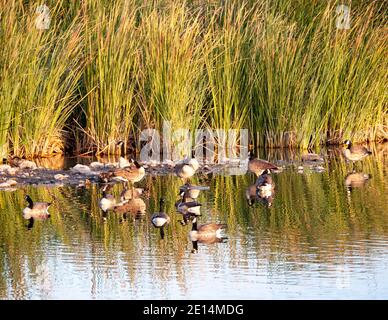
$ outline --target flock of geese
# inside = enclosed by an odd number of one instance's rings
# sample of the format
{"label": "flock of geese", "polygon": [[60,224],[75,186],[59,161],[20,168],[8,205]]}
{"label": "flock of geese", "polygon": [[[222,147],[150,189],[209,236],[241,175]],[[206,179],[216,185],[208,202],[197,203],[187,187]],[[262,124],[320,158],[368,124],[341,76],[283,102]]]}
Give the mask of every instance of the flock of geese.
{"label": "flock of geese", "polygon": [[[141,197],[144,193],[144,189],[135,187],[135,183],[141,181],[145,176],[145,169],[135,160],[129,161],[120,157],[119,167],[106,172],[100,173],[99,179],[104,186],[102,190],[102,197],[98,203],[104,214],[111,210],[119,213],[134,212],[140,215],[146,215],[146,205]],[[191,222],[192,226],[188,236],[193,245],[193,252],[198,251],[198,243],[210,243],[221,242],[226,238],[223,232],[228,225],[217,223],[207,223],[198,225],[198,220],[201,215],[200,209],[202,204],[197,201],[200,192],[211,188],[204,186],[197,186],[189,183],[189,179],[193,177],[199,168],[199,163],[195,158],[185,159],[182,163],[175,166],[174,171],[176,175],[182,179],[184,183],[179,189],[179,199],[175,204],[176,211],[184,218],[179,222],[184,226]],[[249,152],[248,170],[256,175],[256,182],[248,187],[246,191],[246,197],[251,207],[255,201],[260,201],[270,206],[273,199],[275,185],[270,172],[279,170],[278,166],[267,161],[256,158],[251,150]],[[25,199],[29,204],[23,211],[24,218],[29,220],[28,229],[32,228],[34,221],[46,219],[50,216],[48,209],[52,203],[44,202],[33,202],[30,196],[26,194]],[[172,220],[165,211],[166,200],[162,196],[159,200],[159,212],[153,213],[150,219],[152,225],[160,230],[161,240],[166,236],[164,230]],[[347,160],[353,162],[353,171],[355,162],[361,160],[372,153],[363,146],[354,146],[351,141],[345,140],[343,154]],[[124,182],[124,187],[119,200],[107,192],[114,182]],[[310,153],[305,156],[308,161],[316,161],[321,158],[317,154]]]}

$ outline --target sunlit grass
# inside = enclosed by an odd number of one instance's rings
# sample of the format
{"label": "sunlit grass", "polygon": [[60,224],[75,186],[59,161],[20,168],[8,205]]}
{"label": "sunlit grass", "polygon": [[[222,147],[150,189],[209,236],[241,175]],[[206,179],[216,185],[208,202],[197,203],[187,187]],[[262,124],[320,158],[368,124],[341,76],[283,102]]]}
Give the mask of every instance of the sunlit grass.
{"label": "sunlit grass", "polygon": [[81,3],[67,4],[50,2],[51,24],[49,30],[36,30],[35,25],[35,6],[17,1],[1,1],[0,62],[0,152],[2,157],[11,154],[22,156],[45,156],[64,151],[66,145],[77,148],[76,152],[118,153],[117,142],[124,141],[125,148],[139,142],[140,131],[146,128],[162,129],[164,121],[169,121],[172,129],[190,129],[193,137],[195,128],[230,129],[249,128],[251,138],[257,145],[269,147],[306,147],[341,142],[344,138],[359,141],[387,139],[387,68],[384,12],[379,2],[348,1],[351,16],[350,29],[336,29],[336,1],[241,1],[240,5],[207,1],[161,1],[144,4],[136,0],[116,2],[87,0]]}

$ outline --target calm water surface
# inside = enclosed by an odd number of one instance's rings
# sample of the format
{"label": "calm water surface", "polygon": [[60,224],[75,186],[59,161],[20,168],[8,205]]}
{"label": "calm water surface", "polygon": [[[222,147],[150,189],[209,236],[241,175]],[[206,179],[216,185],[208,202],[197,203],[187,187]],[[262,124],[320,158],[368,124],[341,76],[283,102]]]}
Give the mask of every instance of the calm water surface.
{"label": "calm water surface", "polygon": [[[388,255],[387,164],[386,153],[381,153],[357,165],[356,171],[372,175],[367,183],[355,185],[350,191],[344,183],[351,168],[341,158],[333,157],[323,164],[324,172],[317,172],[307,167],[299,173],[296,165],[285,162],[285,171],[272,175],[277,187],[271,207],[262,202],[249,207],[245,196],[245,189],[256,180],[253,175],[201,175],[194,178],[193,183],[210,186],[210,191],[203,191],[198,200],[203,204],[200,222],[220,222],[229,224],[225,243],[199,244],[197,253],[191,253],[192,245],[187,236],[191,226],[180,226],[181,215],[177,214],[174,206],[181,180],[173,176],[147,177],[137,185],[147,188],[147,215],[142,218],[109,212],[105,220],[98,204],[102,190],[96,185],[86,188],[61,187],[51,188],[29,186],[13,192],[0,191],[0,298],[6,299],[250,299],[388,299]],[[30,231],[21,213],[26,204],[23,199],[26,192],[39,201],[56,201],[50,209],[51,218],[45,221],[36,221]],[[158,198],[163,195],[167,198],[167,210],[172,220],[166,231],[165,240],[160,239],[159,231],[150,224],[150,215],[158,208]],[[122,189],[122,185],[115,185],[111,191],[118,197]],[[274,156],[275,160],[285,160],[279,156]]]}

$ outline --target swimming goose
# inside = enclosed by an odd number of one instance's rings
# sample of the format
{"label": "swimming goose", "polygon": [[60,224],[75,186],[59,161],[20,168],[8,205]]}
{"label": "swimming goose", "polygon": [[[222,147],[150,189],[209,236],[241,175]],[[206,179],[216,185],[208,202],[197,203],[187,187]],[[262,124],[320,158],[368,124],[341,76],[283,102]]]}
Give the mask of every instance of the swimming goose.
{"label": "swimming goose", "polygon": [[47,209],[51,206],[52,203],[44,202],[33,202],[30,196],[26,194],[25,199],[28,203],[28,206],[23,209],[23,215],[25,219],[35,218],[38,219],[42,219],[47,218],[50,214]]}
{"label": "swimming goose", "polygon": [[175,173],[181,178],[185,180],[185,179],[189,179],[191,177],[195,174],[199,167],[199,163],[198,162],[195,158],[191,158],[188,162],[187,159],[181,164],[176,165],[175,168]]}
{"label": "swimming goose", "polygon": [[160,229],[160,233],[161,239],[164,239],[164,227],[168,225],[170,221],[170,218],[164,211],[165,198],[161,198],[159,203],[160,205],[160,212],[154,213],[151,218],[151,221],[154,226],[155,227]]}
{"label": "swimming goose", "polygon": [[353,162],[353,166],[355,161],[357,161],[361,160],[371,154],[373,153],[366,148],[362,146],[354,146],[350,140],[346,140],[345,142],[344,140],[344,144],[345,150],[344,148],[343,153],[346,159]]}
{"label": "swimming goose", "polygon": [[107,186],[104,186],[102,194],[103,197],[100,199],[99,203],[99,207],[105,212],[112,209],[118,204],[114,196],[110,194],[107,193]]}
{"label": "swimming goose", "polygon": [[279,168],[275,165],[267,161],[256,158],[254,156],[252,151],[249,151],[249,155],[248,170],[256,175],[257,177],[261,175],[266,169],[271,170],[278,170]]}
{"label": "swimming goose", "polygon": [[273,194],[272,193],[275,187],[275,183],[270,175],[270,171],[271,170],[267,169],[257,178],[256,184],[258,191],[258,195],[261,197],[268,197]]}
{"label": "swimming goose", "polygon": [[271,206],[273,199],[275,184],[272,178],[269,174],[271,170],[267,169],[257,178],[255,183],[249,186],[246,190],[246,198],[248,201],[248,206],[252,206],[255,201],[260,201],[269,206]]}
{"label": "swimming goose", "polygon": [[196,201],[192,201],[192,199],[188,200],[188,198],[185,192],[181,192],[180,196],[183,197],[177,202],[176,203],[176,207],[177,211],[183,215],[183,221],[181,221],[182,226],[187,224],[187,219],[191,216],[200,216],[201,214],[200,209],[201,205],[200,203]]}
{"label": "swimming goose", "polygon": [[197,223],[197,217],[194,217],[192,221],[192,229],[189,233],[189,237],[190,241],[194,242],[195,241],[208,241],[215,238],[222,239],[223,239],[222,232],[227,226],[226,224],[208,223],[198,226]]}

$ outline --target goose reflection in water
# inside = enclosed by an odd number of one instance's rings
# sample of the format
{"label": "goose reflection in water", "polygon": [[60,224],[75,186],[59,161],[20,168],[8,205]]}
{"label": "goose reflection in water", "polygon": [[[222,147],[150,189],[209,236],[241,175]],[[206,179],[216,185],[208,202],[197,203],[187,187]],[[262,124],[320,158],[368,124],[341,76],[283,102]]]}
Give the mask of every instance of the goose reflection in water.
{"label": "goose reflection in water", "polygon": [[116,206],[113,210],[113,212],[121,214],[123,214],[123,219],[125,220],[126,219],[128,215],[136,219],[141,219],[145,217],[146,211],[146,204],[143,199],[139,198],[134,198],[130,200],[129,200],[121,205],[120,206]]}
{"label": "goose reflection in water", "polygon": [[265,170],[257,179],[255,183],[247,187],[246,193],[246,197],[249,206],[253,206],[254,202],[259,202],[271,208],[274,199],[275,193],[275,183],[270,175],[270,170]]}
{"label": "goose reflection in water", "polygon": [[345,185],[347,188],[348,193],[350,193],[353,189],[354,188],[362,188],[371,178],[371,174],[352,172],[346,175],[345,180]]}

